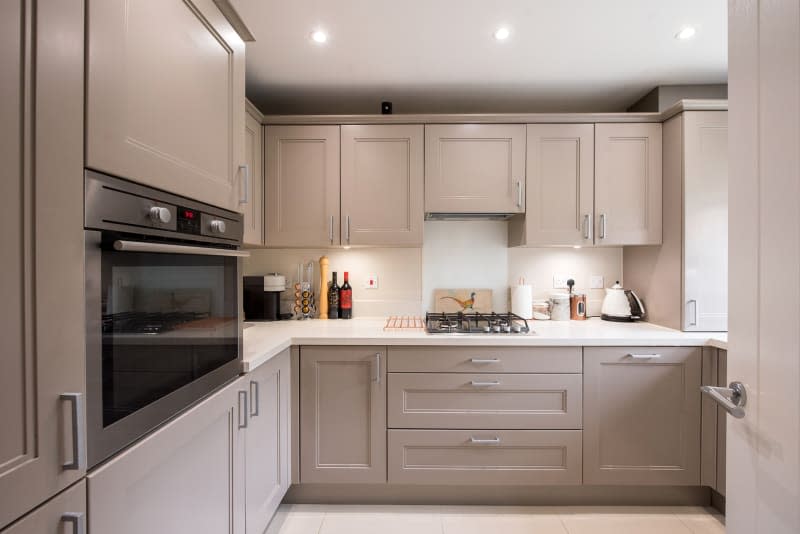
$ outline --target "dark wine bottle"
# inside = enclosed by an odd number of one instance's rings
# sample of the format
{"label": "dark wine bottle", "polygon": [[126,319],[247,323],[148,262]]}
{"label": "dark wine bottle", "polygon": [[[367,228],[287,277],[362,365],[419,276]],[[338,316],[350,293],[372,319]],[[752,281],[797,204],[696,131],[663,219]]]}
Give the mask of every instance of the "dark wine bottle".
{"label": "dark wine bottle", "polygon": [[340,289],[337,283],[337,272],[332,272],[332,281],[329,286],[328,293],[328,301],[329,305],[328,312],[328,319],[339,319],[339,307]]}
{"label": "dark wine bottle", "polygon": [[352,319],[352,289],[349,283],[349,273],[344,271],[344,281],[339,291],[339,317],[343,319]]}

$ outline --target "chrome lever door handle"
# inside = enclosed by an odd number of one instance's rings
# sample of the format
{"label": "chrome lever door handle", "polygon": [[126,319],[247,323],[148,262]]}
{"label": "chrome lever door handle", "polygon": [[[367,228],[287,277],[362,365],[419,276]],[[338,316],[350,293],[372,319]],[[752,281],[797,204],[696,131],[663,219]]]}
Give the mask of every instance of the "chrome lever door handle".
{"label": "chrome lever door handle", "polygon": [[60,395],[60,399],[71,403],[71,422],[72,444],[72,452],[73,456],[71,461],[62,464],[63,470],[85,470],[87,465],[86,450],[86,440],[85,436],[86,430],[84,399],[83,393],[64,393]]}
{"label": "chrome lever door handle", "polygon": [[68,512],[61,515],[60,521],[64,523],[68,523],[72,525],[73,530],[73,534],[86,534],[86,527],[85,514],[72,512]]}
{"label": "chrome lever door handle", "polygon": [[735,381],[729,384],[729,387],[701,386],[701,392],[709,396],[731,415],[736,418],[742,418],[746,415],[744,408],[747,402],[746,388],[741,382]]}

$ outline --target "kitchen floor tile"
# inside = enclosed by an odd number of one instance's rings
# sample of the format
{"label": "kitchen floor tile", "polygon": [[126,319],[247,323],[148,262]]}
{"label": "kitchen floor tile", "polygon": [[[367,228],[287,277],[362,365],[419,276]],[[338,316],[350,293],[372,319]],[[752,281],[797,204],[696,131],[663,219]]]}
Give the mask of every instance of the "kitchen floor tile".
{"label": "kitchen floor tile", "polygon": [[280,506],[269,526],[265,534],[318,534],[325,516],[325,507],[314,505],[295,505],[285,504]]}
{"label": "kitchen floor tile", "polygon": [[681,521],[691,530],[692,534],[725,534],[725,518],[715,510],[710,508],[697,508],[685,510],[676,514]]}
{"label": "kitchen floor tile", "polygon": [[483,534],[495,532],[506,534],[568,534],[558,514],[551,509],[523,508],[516,508],[506,509],[502,507],[465,507],[460,510],[448,509],[442,516],[443,534]]}
{"label": "kitchen floor tile", "polygon": [[570,513],[562,515],[561,518],[569,534],[691,534],[691,530],[675,515],[667,513],[630,512],[606,514],[600,513]]}
{"label": "kitchen floor tile", "polygon": [[323,521],[319,534],[430,534],[442,534],[441,520],[436,507],[416,506],[343,506],[333,510],[328,510]]}

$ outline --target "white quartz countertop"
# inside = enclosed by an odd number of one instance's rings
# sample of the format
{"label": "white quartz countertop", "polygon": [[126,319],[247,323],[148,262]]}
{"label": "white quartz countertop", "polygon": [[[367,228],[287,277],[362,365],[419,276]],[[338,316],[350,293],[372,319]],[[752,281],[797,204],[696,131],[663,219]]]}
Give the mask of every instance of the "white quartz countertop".
{"label": "white quartz countertop", "polygon": [[245,323],[244,335],[244,372],[251,371],[292,345],[400,345],[497,346],[711,346],[727,350],[727,333],[683,332],[646,323],[613,323],[594,318],[584,321],[529,321],[534,333],[523,335],[497,334],[487,335],[463,335],[429,334],[420,329],[384,330],[385,318],[356,318],[349,320],[324,320],[314,319],[302,321],[295,320],[271,322]]}

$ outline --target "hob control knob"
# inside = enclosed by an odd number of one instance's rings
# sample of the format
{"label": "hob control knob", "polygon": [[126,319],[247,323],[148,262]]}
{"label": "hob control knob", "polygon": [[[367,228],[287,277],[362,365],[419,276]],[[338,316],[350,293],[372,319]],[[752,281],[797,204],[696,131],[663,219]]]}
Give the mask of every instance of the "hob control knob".
{"label": "hob control knob", "polygon": [[226,225],[224,221],[220,220],[212,220],[210,223],[210,228],[212,233],[220,234],[224,234],[226,231]]}
{"label": "hob control knob", "polygon": [[167,224],[171,221],[171,211],[167,208],[154,206],[150,208],[149,216],[151,220],[156,223]]}

